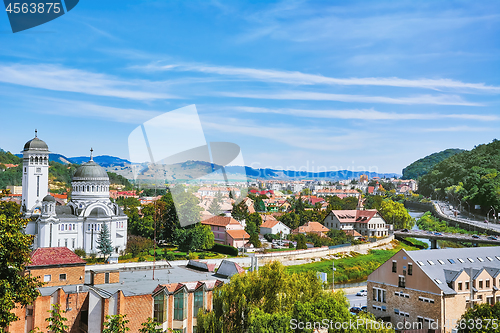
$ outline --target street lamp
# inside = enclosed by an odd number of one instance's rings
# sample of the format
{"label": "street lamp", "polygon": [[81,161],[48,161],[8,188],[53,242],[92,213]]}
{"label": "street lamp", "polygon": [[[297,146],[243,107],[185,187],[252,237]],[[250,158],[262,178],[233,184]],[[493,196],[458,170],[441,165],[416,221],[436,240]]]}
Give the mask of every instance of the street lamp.
{"label": "street lamp", "polygon": [[491,211],[492,209],[494,213],[494,218],[496,221],[496,212],[494,208],[492,207],[494,206],[490,206],[491,208],[488,212],[487,216],[488,218],[488,222],[489,220],[489,215]]}
{"label": "street lamp", "polygon": [[467,219],[469,219],[470,215],[470,205],[465,199],[464,201],[468,206],[468,214]]}

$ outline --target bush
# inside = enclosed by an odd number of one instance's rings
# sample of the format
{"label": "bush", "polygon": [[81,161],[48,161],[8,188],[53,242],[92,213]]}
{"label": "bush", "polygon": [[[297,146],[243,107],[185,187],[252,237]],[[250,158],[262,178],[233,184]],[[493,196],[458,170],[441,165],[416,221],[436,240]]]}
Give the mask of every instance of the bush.
{"label": "bush", "polygon": [[274,235],[270,233],[269,234],[265,234],[264,237],[268,242],[272,242],[272,240],[279,239],[279,236],[278,235]]}
{"label": "bush", "polygon": [[226,254],[234,256],[237,256],[238,254],[238,249],[232,246],[219,244],[214,244],[213,248],[210,250],[213,252],[221,253],[222,254]]}
{"label": "bush", "polygon": [[190,260],[194,260],[198,259],[198,254],[193,252],[189,252],[187,256],[187,259]]}
{"label": "bush", "polygon": [[146,261],[146,258],[145,257],[141,255],[138,259],[138,262],[142,262]]}
{"label": "bush", "polygon": [[132,258],[132,254],[129,253],[129,254],[119,256],[119,260],[127,260]]}
{"label": "bush", "polygon": [[163,255],[163,258],[168,261],[172,261],[175,260],[175,256],[174,253],[170,252],[166,252],[166,250]]}
{"label": "bush", "polygon": [[150,250],[154,248],[154,242],[150,239],[140,236],[132,235],[128,237],[127,244],[126,252],[131,253],[133,258],[137,257],[141,252],[145,252]]}
{"label": "bush", "polygon": [[290,242],[288,246],[289,246],[290,249],[294,249],[295,248],[292,242]]}
{"label": "bush", "polygon": [[74,253],[79,256],[79,257],[84,258],[86,257],[86,253],[84,249],[82,248],[78,248],[74,250]]}
{"label": "bush", "polygon": [[199,255],[199,259],[205,259],[206,257],[207,256],[203,253]]}

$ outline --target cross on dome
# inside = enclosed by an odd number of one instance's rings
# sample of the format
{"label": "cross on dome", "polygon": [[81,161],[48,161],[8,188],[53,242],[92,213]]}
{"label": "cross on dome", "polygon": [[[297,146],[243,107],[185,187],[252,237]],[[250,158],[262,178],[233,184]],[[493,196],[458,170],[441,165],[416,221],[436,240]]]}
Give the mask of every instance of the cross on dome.
{"label": "cross on dome", "polygon": [[37,129],[35,129],[35,138],[37,138]]}
{"label": "cross on dome", "polygon": [[90,151],[91,155],[90,153],[90,161],[93,161],[93,148],[91,148]]}

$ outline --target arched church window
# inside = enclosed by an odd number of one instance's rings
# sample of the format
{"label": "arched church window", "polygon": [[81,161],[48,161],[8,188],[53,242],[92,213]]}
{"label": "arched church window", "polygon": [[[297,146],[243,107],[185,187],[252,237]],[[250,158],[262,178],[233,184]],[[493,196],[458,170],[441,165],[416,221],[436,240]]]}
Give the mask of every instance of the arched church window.
{"label": "arched church window", "polygon": [[86,189],[87,191],[88,192],[90,188],[88,184]]}
{"label": "arched church window", "polygon": [[33,164],[34,160],[34,158],[32,157],[30,157],[30,164]]}
{"label": "arched church window", "polygon": [[92,192],[96,191],[95,190],[95,188],[93,184],[92,186]]}
{"label": "arched church window", "polygon": [[38,157],[35,157],[35,164],[38,164]]}

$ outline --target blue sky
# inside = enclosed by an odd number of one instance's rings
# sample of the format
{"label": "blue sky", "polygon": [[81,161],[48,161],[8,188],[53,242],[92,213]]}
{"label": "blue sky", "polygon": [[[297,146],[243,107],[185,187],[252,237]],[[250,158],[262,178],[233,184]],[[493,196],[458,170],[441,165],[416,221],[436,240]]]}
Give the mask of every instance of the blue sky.
{"label": "blue sky", "polygon": [[92,145],[97,155],[105,154],[128,158],[127,136],[140,124],[165,112],[193,104],[197,106],[207,141],[228,141],[240,145],[247,166],[293,169],[365,169],[400,173],[402,168],[420,157],[448,148],[470,148],[498,137],[500,94],[500,1],[247,1],[190,1],[116,0],[96,1],[82,0],[71,12],[50,23],[12,35],[6,14],[0,14],[0,108],[1,114],[0,147],[17,153],[38,127],[39,137],[48,143],[51,151],[70,156],[86,155]]}

